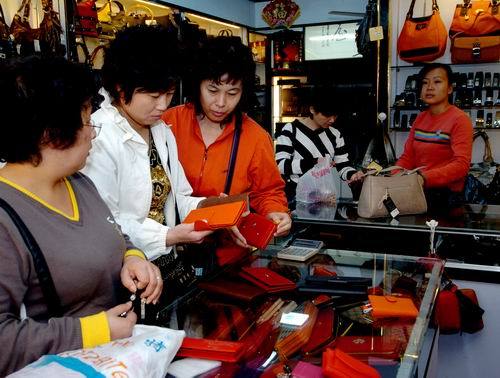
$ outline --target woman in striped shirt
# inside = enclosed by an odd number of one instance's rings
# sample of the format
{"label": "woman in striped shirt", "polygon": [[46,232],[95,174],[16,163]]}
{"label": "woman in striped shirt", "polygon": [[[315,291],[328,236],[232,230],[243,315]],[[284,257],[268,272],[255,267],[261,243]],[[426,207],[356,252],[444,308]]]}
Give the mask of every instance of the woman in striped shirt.
{"label": "woman in striped shirt", "polygon": [[294,200],[297,183],[299,178],[318,163],[321,159],[330,157],[341,178],[349,183],[362,179],[363,174],[352,167],[349,159],[348,150],[340,131],[334,125],[339,113],[337,105],[339,101],[331,90],[317,89],[313,91],[309,103],[310,116],[285,124],[280,135],[277,139],[276,152],[276,160],[281,173],[286,182],[286,192],[289,203]]}

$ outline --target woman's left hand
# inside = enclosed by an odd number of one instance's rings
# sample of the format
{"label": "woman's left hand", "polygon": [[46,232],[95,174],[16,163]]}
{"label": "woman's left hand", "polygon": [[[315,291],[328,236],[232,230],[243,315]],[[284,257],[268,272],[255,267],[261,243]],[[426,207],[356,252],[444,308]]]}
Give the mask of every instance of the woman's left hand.
{"label": "woman's left hand", "polygon": [[121,272],[121,276],[122,284],[129,290],[134,293],[135,293],[137,289],[144,289],[141,295],[141,298],[145,299],[147,304],[157,302],[162,291],[163,285],[160,269],[150,262],[137,256],[127,256],[124,260]]}
{"label": "woman's left hand", "polygon": [[276,237],[283,236],[287,234],[288,234],[291,228],[292,221],[288,213],[282,212],[272,212],[267,214],[267,218],[277,224],[277,229],[274,235]]}

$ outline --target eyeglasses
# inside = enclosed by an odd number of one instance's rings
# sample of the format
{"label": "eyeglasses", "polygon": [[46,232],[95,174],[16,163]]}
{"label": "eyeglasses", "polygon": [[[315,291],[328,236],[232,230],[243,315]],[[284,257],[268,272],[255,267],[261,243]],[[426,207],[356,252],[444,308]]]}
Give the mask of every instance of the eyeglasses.
{"label": "eyeglasses", "polygon": [[84,123],[84,126],[93,127],[96,134],[96,138],[99,135],[101,130],[102,126],[101,124],[97,124],[93,121],[91,120],[88,122]]}

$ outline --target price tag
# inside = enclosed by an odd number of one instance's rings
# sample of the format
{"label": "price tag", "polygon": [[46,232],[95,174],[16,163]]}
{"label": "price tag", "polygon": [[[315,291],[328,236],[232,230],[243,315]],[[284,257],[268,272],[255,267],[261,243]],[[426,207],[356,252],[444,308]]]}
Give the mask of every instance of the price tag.
{"label": "price tag", "polygon": [[381,26],[377,26],[375,27],[369,28],[369,35],[370,41],[374,41],[381,40],[384,38],[383,33],[383,27]]}

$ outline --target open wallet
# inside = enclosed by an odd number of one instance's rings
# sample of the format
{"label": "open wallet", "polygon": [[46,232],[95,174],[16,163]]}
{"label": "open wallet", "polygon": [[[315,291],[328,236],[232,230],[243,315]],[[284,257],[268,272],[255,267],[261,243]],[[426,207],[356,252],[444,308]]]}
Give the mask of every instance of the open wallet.
{"label": "open wallet", "polygon": [[177,353],[177,357],[188,357],[205,359],[216,360],[226,362],[237,362],[241,359],[245,352],[244,343],[239,342],[215,340],[201,338],[195,338],[185,337],[180,348]]}
{"label": "open wallet", "polygon": [[388,360],[398,360],[401,356],[404,350],[402,341],[381,336],[341,336],[336,339],[334,344],[336,348],[362,361],[366,362],[373,358]]}
{"label": "open wallet", "polygon": [[194,227],[196,231],[213,230],[224,228],[228,228],[237,224],[241,216],[247,210],[247,203],[244,201],[237,201],[213,206],[205,207],[192,210],[183,221],[183,223],[194,223]]}
{"label": "open wallet", "polygon": [[418,315],[418,311],[412,299],[408,298],[389,295],[368,295],[369,300],[372,307],[372,315],[375,319],[388,318],[416,318]]}
{"label": "open wallet", "polygon": [[247,244],[260,249],[265,249],[276,232],[277,226],[275,223],[263,216],[255,213],[251,213],[246,216],[242,217],[238,225],[238,229],[246,240]]}
{"label": "open wallet", "polygon": [[240,273],[241,277],[251,282],[257,286],[263,289],[269,293],[273,293],[292,290],[296,288],[296,284],[292,281],[267,268],[263,267],[243,267]]}

